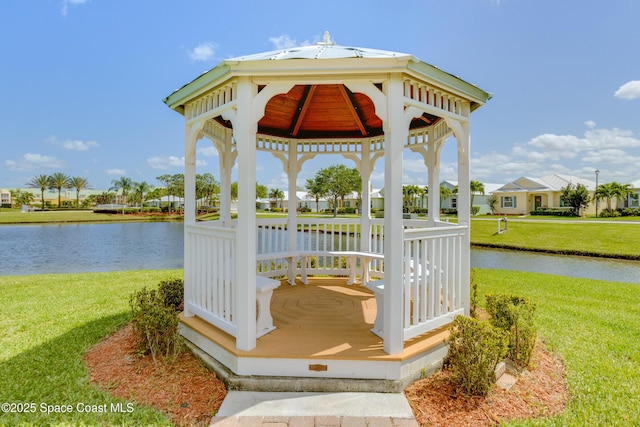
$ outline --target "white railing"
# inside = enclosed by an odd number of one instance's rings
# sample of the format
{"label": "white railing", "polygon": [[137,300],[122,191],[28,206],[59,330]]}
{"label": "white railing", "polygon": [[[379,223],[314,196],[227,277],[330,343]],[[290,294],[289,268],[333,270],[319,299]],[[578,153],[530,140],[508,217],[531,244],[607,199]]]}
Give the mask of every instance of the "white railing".
{"label": "white railing", "polygon": [[463,273],[461,268],[463,252],[462,244],[464,235],[469,231],[466,226],[441,227],[406,229],[404,233],[404,339],[409,339],[451,322],[455,315],[464,313],[463,292],[469,292],[469,289],[463,289]]}
{"label": "white railing", "polygon": [[[443,223],[431,228],[424,228],[425,221],[405,220],[404,239],[404,301],[403,320],[406,340],[449,323],[455,315],[464,313],[463,296],[469,289],[462,289],[465,282],[462,269],[463,238],[468,231],[468,227]],[[185,309],[233,336],[237,335],[234,320],[234,289],[236,246],[236,227],[225,227],[218,222],[185,225]],[[258,218],[257,254],[284,254],[293,252],[360,251],[383,253],[384,219],[370,219],[369,248],[360,248],[363,242],[358,219],[297,218],[298,230],[295,237],[295,251],[290,251],[286,218]],[[307,274],[349,275],[344,257],[321,255],[307,260]],[[275,255],[258,261],[257,274],[270,277],[287,276],[288,258]],[[384,260],[373,260],[370,264],[370,276],[384,278]],[[301,267],[298,260],[295,268],[298,274]]]}
{"label": "white railing", "polygon": [[236,229],[208,224],[185,225],[185,310],[203,319],[233,336],[237,335],[234,321],[234,286],[236,250]]}
{"label": "white railing", "polygon": [[[306,270],[308,274],[348,275],[345,257],[323,255],[319,254],[327,251],[360,251],[360,228],[358,219],[308,218],[297,218],[297,232],[295,238],[295,248],[289,248],[289,239],[287,233],[287,218],[258,218],[257,223],[258,230],[257,241],[257,253],[259,258],[265,258],[258,261],[257,270],[258,274],[271,277],[283,276],[287,274],[288,262],[284,255],[292,252],[301,253],[318,253],[319,255],[307,258]],[[301,269],[298,263],[294,268]],[[274,256],[262,256],[270,254]]]}

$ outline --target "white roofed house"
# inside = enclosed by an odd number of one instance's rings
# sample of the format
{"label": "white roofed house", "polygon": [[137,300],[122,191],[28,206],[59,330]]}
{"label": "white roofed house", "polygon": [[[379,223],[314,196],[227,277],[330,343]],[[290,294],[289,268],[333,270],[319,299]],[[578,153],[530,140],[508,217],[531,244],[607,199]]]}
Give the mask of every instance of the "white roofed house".
{"label": "white roofed house", "polygon": [[[497,199],[496,214],[505,215],[527,215],[531,212],[539,209],[554,208],[570,208],[563,201],[561,197],[563,188],[565,188],[570,184],[574,186],[581,184],[585,186],[592,199],[595,188],[595,182],[574,176],[555,174],[551,174],[541,178],[521,177],[492,191]],[[595,204],[591,202],[582,214],[595,214]]]}
{"label": "white roofed house", "polygon": [[634,209],[636,208],[640,208],[640,180],[629,183],[630,192],[626,197],[618,201],[618,208],[622,209],[626,208],[630,208]]}
{"label": "white roofed house", "polygon": [[[456,314],[469,313],[469,166],[471,113],[491,98],[488,93],[409,54],[372,49],[336,45],[326,32],[323,43],[227,59],[168,96],[164,103],[184,117],[185,135],[185,310],[181,319],[181,332],[191,345],[236,376],[249,380],[238,384],[278,385],[277,378],[296,377],[309,392],[330,383],[317,379],[339,378],[353,391],[369,379],[368,390],[395,391],[421,375],[420,371],[441,363],[446,353],[442,335]],[[288,194],[295,194],[297,177],[307,160],[323,155],[341,156],[354,162],[361,176],[363,214],[358,218],[305,218],[290,209],[286,218],[256,218],[256,152],[268,153],[279,159],[288,178]],[[439,184],[439,154],[445,142],[456,145],[458,156],[459,205],[458,224],[441,222],[436,208],[424,222],[403,220],[402,192],[403,152],[406,148],[423,155],[431,186]],[[212,144],[217,149],[221,172],[220,221],[196,221],[195,196],[197,144]],[[385,219],[371,218],[369,184],[376,161],[384,157]],[[230,215],[231,168],[236,165],[238,173],[238,220]],[[428,204],[439,207],[439,200],[432,196]],[[420,269],[424,274],[406,274],[412,268]],[[433,296],[429,298],[411,298],[412,294]]]}

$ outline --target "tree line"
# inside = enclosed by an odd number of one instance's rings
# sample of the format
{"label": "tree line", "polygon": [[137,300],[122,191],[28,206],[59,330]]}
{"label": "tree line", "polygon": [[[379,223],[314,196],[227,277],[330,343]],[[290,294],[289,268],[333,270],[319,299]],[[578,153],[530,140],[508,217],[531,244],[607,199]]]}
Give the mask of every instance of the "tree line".
{"label": "tree line", "polygon": [[[143,206],[147,200],[158,199],[166,195],[184,198],[184,174],[165,174],[155,178],[163,186],[157,187],[149,184],[145,181],[137,182],[125,176],[112,180],[110,189],[99,194],[93,194],[87,197],[80,203],[80,191],[93,188],[85,177],[70,177],[60,171],[50,175],[41,174],[33,177],[26,185],[30,188],[38,188],[41,193],[41,200],[44,204],[44,193],[47,189],[58,191],[58,207],[62,206],[61,193],[63,189],[75,190],[76,194],[75,205],[69,203],[69,207],[89,207],[101,204],[107,204],[119,201],[126,206]],[[333,215],[337,215],[338,207],[344,204],[345,197],[354,192],[358,194],[358,206],[361,202],[361,177],[357,169],[338,164],[318,170],[314,176],[306,180],[305,187],[308,196],[314,198],[318,209],[320,199],[328,199],[330,205],[333,209]],[[215,206],[220,196],[220,184],[211,173],[196,174],[196,197],[202,206]],[[417,199],[429,193],[428,186],[404,185],[402,190],[404,205],[409,209],[417,207]],[[256,182],[256,198],[262,199],[267,197],[282,208],[284,192],[277,188],[270,189]],[[35,197],[31,192],[14,190],[11,198],[18,204],[32,204]],[[471,206],[475,194],[484,194],[484,185],[480,182],[471,180]],[[452,189],[440,185],[439,194],[441,201],[457,193],[457,186]],[[230,184],[231,199],[238,200],[238,185],[237,181]]]}

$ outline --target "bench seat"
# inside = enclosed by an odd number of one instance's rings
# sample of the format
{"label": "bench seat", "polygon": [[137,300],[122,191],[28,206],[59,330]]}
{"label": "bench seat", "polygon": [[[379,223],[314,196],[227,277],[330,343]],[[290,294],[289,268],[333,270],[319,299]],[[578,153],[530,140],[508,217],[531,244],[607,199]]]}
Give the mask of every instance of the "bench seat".
{"label": "bench seat", "polygon": [[304,284],[308,284],[307,267],[307,259],[313,257],[331,256],[334,257],[342,257],[346,258],[349,271],[348,285],[353,285],[356,281],[356,267],[358,257],[361,261],[362,271],[362,283],[365,284],[369,281],[369,261],[376,259],[383,260],[385,256],[382,254],[362,251],[301,251],[297,252],[277,252],[258,255],[256,259],[259,261],[274,259],[284,259],[288,262],[287,276],[287,280],[290,285],[295,285],[297,259],[299,258],[301,262],[301,273],[300,271],[301,280]]}
{"label": "bench seat", "polygon": [[279,280],[261,276],[256,276],[256,295],[257,309],[256,332],[256,337],[260,337],[274,330],[273,319],[270,310],[270,304],[273,292],[281,284]]}

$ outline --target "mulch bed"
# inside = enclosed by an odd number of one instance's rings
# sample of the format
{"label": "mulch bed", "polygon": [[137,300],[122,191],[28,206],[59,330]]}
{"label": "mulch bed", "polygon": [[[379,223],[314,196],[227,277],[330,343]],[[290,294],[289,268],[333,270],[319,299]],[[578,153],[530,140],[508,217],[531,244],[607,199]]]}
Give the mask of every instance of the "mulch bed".
{"label": "mulch bed", "polygon": [[167,364],[159,360],[155,365],[150,355],[142,357],[137,352],[137,340],[129,324],[91,349],[85,356],[85,363],[89,371],[90,379],[114,396],[133,401],[141,405],[149,405],[167,415],[178,426],[207,426],[219,408],[227,392],[224,384],[189,351],[184,351],[173,364]]}
{"label": "mulch bed", "polygon": [[420,425],[429,426],[493,426],[512,419],[534,418],[550,416],[564,411],[568,397],[564,373],[564,365],[558,356],[548,352],[539,341],[535,346],[530,368],[519,375],[516,384],[507,391],[494,386],[487,397],[467,396],[452,385],[450,373],[446,369],[429,378],[419,380],[406,389],[405,393],[412,407],[415,416]]}
{"label": "mulch bed", "polygon": [[[149,405],[166,414],[175,424],[180,426],[207,425],[218,410],[226,394],[226,390],[222,382],[189,351],[185,351],[174,364],[165,364],[160,360],[156,366],[150,356],[141,357],[138,353],[136,339],[130,326],[125,326],[90,350],[84,357],[91,380],[116,397],[130,400],[142,405]],[[405,394],[420,425],[429,426],[491,426],[512,419],[543,417],[559,413],[564,410],[568,397],[564,375],[564,365],[560,359],[537,342],[532,360],[532,367],[520,375],[516,384],[507,391],[494,387],[486,398],[471,397],[457,391],[451,383],[449,373],[444,370],[429,378],[419,380],[406,389]]]}

